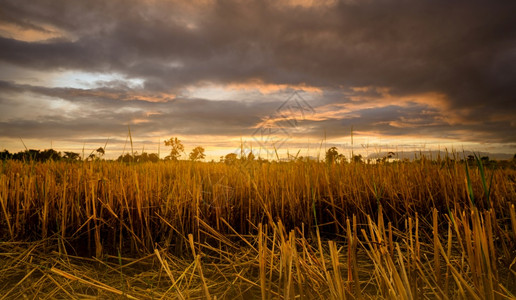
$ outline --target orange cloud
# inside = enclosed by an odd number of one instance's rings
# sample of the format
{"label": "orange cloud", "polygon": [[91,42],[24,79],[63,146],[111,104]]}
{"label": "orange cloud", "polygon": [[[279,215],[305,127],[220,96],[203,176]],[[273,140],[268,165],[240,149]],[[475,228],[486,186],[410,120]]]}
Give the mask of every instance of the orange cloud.
{"label": "orange cloud", "polygon": [[[448,108],[449,104],[447,97],[444,93],[434,92],[429,92],[404,96],[396,96],[391,94],[391,89],[387,87],[361,86],[363,87],[352,87],[351,90],[357,94],[351,95],[350,99],[353,101],[362,102],[366,101],[369,103],[379,104],[384,103],[400,105],[405,105],[409,103],[414,103],[423,104],[431,107]],[[370,96],[365,93],[374,93],[377,95]]]}
{"label": "orange cloud", "polygon": [[[471,113],[472,109],[467,107],[461,108],[451,108],[451,103],[446,94],[437,92],[430,92],[414,94],[402,96],[391,95],[391,89],[387,87],[364,86],[360,87],[354,87],[350,89],[354,92],[349,97],[354,103],[343,105],[351,111],[362,109],[384,107],[390,105],[396,105],[404,107],[414,103],[424,105],[441,113],[436,118],[450,125],[459,124],[477,124],[478,122],[467,117]],[[393,124],[400,126],[401,124]]]}
{"label": "orange cloud", "polygon": [[295,85],[287,84],[277,84],[265,83],[260,79],[256,79],[243,83],[233,83],[225,86],[225,89],[240,90],[257,90],[264,94],[268,94],[276,92],[287,89],[300,90],[307,92],[316,93],[321,93],[322,91],[321,89],[316,87],[307,85],[303,83]]}
{"label": "orange cloud", "polygon": [[153,117],[151,116],[161,115],[162,113],[163,112],[155,111],[148,111],[146,114],[147,117]]}
{"label": "orange cloud", "polygon": [[144,101],[149,102],[167,102],[175,99],[177,95],[173,94],[159,93],[160,94],[152,95],[141,95],[143,94],[137,95],[139,94],[127,95],[129,96],[136,100]]}
{"label": "orange cloud", "polygon": [[389,125],[393,127],[400,128],[410,128],[423,127],[435,125],[439,125],[441,123],[439,122],[430,122],[430,123],[426,120],[421,119],[423,118],[409,118],[401,117],[400,120],[396,120],[388,122]]}
{"label": "orange cloud", "polygon": [[48,25],[40,24],[35,28],[26,28],[10,23],[0,23],[0,36],[27,42],[32,42],[41,41],[53,38],[66,37],[69,35],[67,33],[52,26]]}
{"label": "orange cloud", "polygon": [[132,119],[130,123],[132,124],[136,124],[149,123],[150,121],[151,120],[143,119]]}
{"label": "orange cloud", "polygon": [[290,7],[300,6],[305,8],[322,7],[332,6],[338,3],[338,1],[334,0],[287,0],[283,1],[280,1],[274,2],[278,5]]}

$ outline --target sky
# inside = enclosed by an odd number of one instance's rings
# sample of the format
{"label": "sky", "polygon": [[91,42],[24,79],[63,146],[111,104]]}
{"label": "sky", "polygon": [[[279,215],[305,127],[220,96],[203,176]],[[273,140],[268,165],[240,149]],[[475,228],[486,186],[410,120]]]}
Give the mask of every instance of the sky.
{"label": "sky", "polygon": [[0,148],[15,152],[28,148],[89,153],[99,147],[106,147],[106,157],[114,158],[131,151],[160,153],[163,158],[169,150],[162,141],[176,136],[183,142],[187,153],[195,146],[204,146],[209,159],[244,149],[266,158],[283,155],[317,156],[333,145],[348,157],[352,152],[367,155],[384,151],[479,151],[516,154],[516,25],[514,21],[515,1],[461,1],[368,0],[328,1],[289,0],[283,1],[197,0],[90,0],[86,1],[48,0],[0,0]]}

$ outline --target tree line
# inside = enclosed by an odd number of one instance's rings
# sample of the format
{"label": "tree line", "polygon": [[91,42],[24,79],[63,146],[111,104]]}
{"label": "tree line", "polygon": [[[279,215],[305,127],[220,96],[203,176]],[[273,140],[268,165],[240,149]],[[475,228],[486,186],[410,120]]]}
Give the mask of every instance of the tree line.
{"label": "tree line", "polygon": [[[36,162],[51,161],[93,161],[104,160],[105,148],[99,147],[88,155],[82,154],[75,152],[59,152],[53,149],[38,150],[36,149],[28,149],[15,153],[11,153],[7,150],[0,151],[0,160],[38,161]],[[157,162],[161,160],[168,160],[177,161],[185,152],[183,143],[177,138],[172,138],[164,141],[165,146],[171,147],[170,154],[163,159],[160,159],[158,153],[150,153],[144,152],[140,153],[136,152],[122,154],[115,160],[121,162]],[[188,156],[190,160],[195,161],[201,160],[205,158],[205,150],[202,146],[197,146],[190,152]]]}
{"label": "tree line", "polygon": [[[40,162],[52,160],[53,161],[93,161],[104,160],[105,148],[99,147],[86,156],[75,152],[59,152],[53,149],[38,150],[32,149],[28,149],[15,153],[11,153],[7,150],[0,152],[0,160],[36,161]],[[157,153],[138,152],[126,153],[119,156],[116,161],[129,163],[132,162],[157,162],[161,160],[168,161],[178,161],[184,153],[186,155],[183,143],[176,137],[172,137],[164,142],[165,146],[170,147],[170,153],[162,160]],[[324,161],[329,164],[337,164],[350,162],[357,163],[364,163],[364,158],[360,155],[354,155],[348,160],[343,154],[339,153],[337,147],[330,147],[325,153],[325,157]],[[256,158],[252,151],[245,155],[242,150],[240,157],[235,153],[231,153],[220,157],[220,161],[229,164],[233,164],[237,162],[248,162],[253,161],[266,162],[269,161],[260,157]],[[197,161],[205,159],[205,149],[201,146],[195,146],[188,155],[189,161]],[[494,164],[487,156],[479,157],[469,155],[461,161],[472,165],[477,159],[485,165]],[[386,163],[397,154],[389,152],[384,157],[376,159],[374,163]],[[289,155],[287,160],[292,161],[308,161],[313,159],[309,157],[301,157]],[[516,153],[511,161],[506,161],[506,163],[512,164],[516,163]],[[368,158],[367,162],[370,162]]]}
{"label": "tree line", "polygon": [[15,153],[11,153],[7,150],[0,152],[0,160],[7,160],[32,161],[37,161],[39,162],[51,160],[57,161],[61,160],[72,161],[78,161],[82,159],[79,153],[71,152],[59,152],[53,149],[40,150],[32,149],[29,149]]}

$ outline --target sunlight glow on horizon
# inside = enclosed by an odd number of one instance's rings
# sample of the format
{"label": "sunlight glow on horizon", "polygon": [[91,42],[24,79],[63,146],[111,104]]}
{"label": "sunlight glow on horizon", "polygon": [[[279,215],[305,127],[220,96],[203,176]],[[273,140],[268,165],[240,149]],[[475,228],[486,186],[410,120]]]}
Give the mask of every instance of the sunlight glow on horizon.
{"label": "sunlight glow on horizon", "polygon": [[[180,159],[188,159],[188,154],[195,146],[202,146],[205,150],[206,156],[205,161],[213,160],[218,161],[220,157],[233,152],[239,156],[243,145],[244,153],[248,153],[252,150],[256,157],[272,160],[276,159],[276,150],[281,159],[287,158],[287,154],[294,155],[299,152],[300,156],[324,159],[324,152],[331,147],[337,147],[339,152],[350,158],[352,152],[356,155],[360,154],[365,158],[371,155],[391,151],[397,153],[425,152],[429,151],[434,152],[440,151],[459,154],[463,151],[488,152],[494,155],[512,155],[510,149],[499,144],[485,145],[474,143],[463,143],[455,141],[442,139],[428,139],[364,136],[355,132],[352,145],[349,136],[324,140],[324,136],[318,139],[296,138],[289,139],[274,151],[273,146],[266,145],[261,146],[259,141],[251,136],[241,137],[214,136],[178,137],[185,146],[185,152]],[[82,153],[83,149],[86,155],[107,144],[105,159],[115,159],[124,153],[140,153],[144,151],[148,153],[160,153],[160,157],[164,158],[169,152],[169,148],[164,145],[164,140],[169,138],[160,137],[146,138],[142,141],[133,135],[133,150],[131,147],[128,136],[120,137],[98,138],[98,142],[92,142],[86,139],[81,143],[77,141],[67,141],[32,139],[23,139],[23,143],[30,149],[44,150],[52,148],[57,151],[63,152],[68,151]],[[0,151],[7,149],[13,153],[25,150],[20,139],[2,139],[0,141]]]}

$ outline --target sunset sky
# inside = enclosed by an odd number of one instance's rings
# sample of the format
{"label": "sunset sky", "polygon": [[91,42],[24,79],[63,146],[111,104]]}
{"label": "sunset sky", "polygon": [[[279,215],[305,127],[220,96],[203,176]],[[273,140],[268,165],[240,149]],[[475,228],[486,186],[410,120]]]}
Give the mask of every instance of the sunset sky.
{"label": "sunset sky", "polygon": [[[0,148],[15,152],[28,148],[64,151],[89,152],[107,143],[106,156],[112,158],[129,151],[128,133],[130,128],[134,151],[159,152],[163,158],[167,150],[162,141],[173,136],[183,140],[187,152],[197,145],[204,146],[210,159],[238,150],[241,144],[266,158],[275,147],[279,152],[314,156],[325,147],[336,146],[348,157],[351,149],[364,155],[382,151],[447,150],[467,150],[514,154],[516,149],[516,1],[295,1],[195,1],[137,0],[39,1],[0,0]],[[353,146],[350,135],[353,127]]]}

